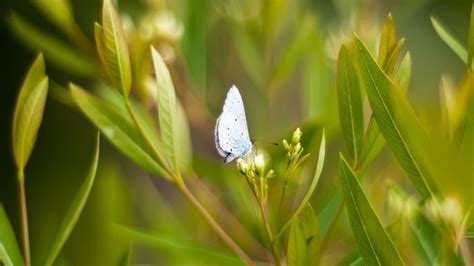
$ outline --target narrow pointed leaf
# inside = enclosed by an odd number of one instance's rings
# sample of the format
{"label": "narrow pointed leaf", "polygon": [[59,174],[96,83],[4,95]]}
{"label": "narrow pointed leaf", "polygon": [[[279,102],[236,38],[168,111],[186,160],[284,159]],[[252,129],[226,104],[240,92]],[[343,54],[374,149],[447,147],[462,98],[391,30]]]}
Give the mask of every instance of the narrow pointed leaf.
{"label": "narrow pointed leaf", "polygon": [[320,231],[319,224],[313,209],[309,203],[303,211],[300,222],[304,237],[305,237],[306,250],[307,256],[306,261],[307,265],[318,265],[320,255],[319,254],[320,235]]}
{"label": "narrow pointed leaf", "polygon": [[111,0],[104,0],[102,15],[102,37],[105,54],[100,58],[104,59],[103,64],[113,84],[124,96],[128,96],[131,88],[131,70],[129,52],[126,39],[118,12],[113,4]]}
{"label": "narrow pointed leaf", "polygon": [[341,154],[340,159],[340,175],[343,193],[346,204],[346,208],[355,240],[361,255],[367,265],[404,265],[402,260],[391,239],[379,220],[367,198],[355,174]]}
{"label": "narrow pointed leaf", "polygon": [[402,38],[401,40],[397,42],[395,46],[390,51],[383,65],[382,64],[382,68],[387,75],[391,77],[393,76],[394,68],[396,63],[397,63],[400,52],[403,47],[405,41],[406,40]]}
{"label": "narrow pointed leaf", "polygon": [[306,241],[302,231],[301,227],[296,219],[294,219],[291,224],[289,236],[288,240],[287,253],[287,266],[302,266],[306,265]]}
{"label": "narrow pointed leaf", "polygon": [[103,134],[103,135],[123,153],[138,165],[144,169],[155,175],[169,178],[161,165],[156,161],[148,147],[144,142],[140,134],[134,126],[132,121],[128,118],[124,117],[115,107],[102,100],[90,95],[82,89],[76,85],[72,84],[70,86],[72,95],[80,109],[86,116]]}
{"label": "narrow pointed leaf", "polygon": [[342,131],[349,154],[354,163],[357,163],[361,148],[364,134],[364,125],[362,103],[358,79],[353,65],[346,48],[343,45],[340,50],[337,66],[337,91],[338,95],[339,117]]}
{"label": "narrow pointed leaf", "polygon": [[0,266],[3,262],[6,265],[20,265],[18,266],[24,265],[24,262],[12,227],[4,210],[2,205],[0,203]]}
{"label": "narrow pointed leaf", "polygon": [[176,154],[177,156],[177,160],[178,168],[185,171],[185,170],[189,169],[192,162],[192,148],[191,139],[188,121],[186,117],[186,114],[182,105],[178,101],[177,108],[177,114],[176,112],[177,120],[177,150],[180,151]]}
{"label": "narrow pointed leaf", "polygon": [[[416,130],[417,134],[423,134],[421,125],[417,124],[417,119],[413,111],[401,94],[400,89],[396,87],[378,66],[363,43],[356,36],[356,45],[359,59],[358,60],[363,82],[366,89],[370,105],[379,128],[392,152],[418,191],[424,199],[432,197],[434,194],[430,181],[426,172],[422,171],[420,154],[417,153],[416,146],[407,129],[403,120],[408,120],[414,128],[410,130]],[[401,108],[407,112],[403,113],[405,117],[401,117],[400,112]],[[420,136],[419,138],[424,138],[426,142],[427,137]]]}
{"label": "narrow pointed leaf", "polygon": [[92,163],[87,176],[83,183],[79,189],[71,204],[67,213],[60,226],[56,237],[51,248],[47,259],[45,265],[52,265],[59,254],[62,248],[66,242],[75,226],[80,216],[90,194],[95,178],[98,166],[99,159],[100,141],[100,135],[101,134],[97,133],[95,150],[93,158]]}
{"label": "narrow pointed leaf", "polygon": [[15,109],[13,121],[13,151],[16,164],[19,169],[23,169],[26,165],[33,148],[36,141],[37,135],[42,119],[48,91],[48,79],[44,71],[44,63],[42,55],[40,55],[35,62],[28,73],[22,86],[20,92]]}
{"label": "narrow pointed leaf", "polygon": [[466,64],[467,64],[467,59],[468,55],[465,47],[449,32],[447,30],[438,20],[433,17],[431,17],[431,21],[434,28],[440,37],[462,61]]}
{"label": "narrow pointed leaf", "polygon": [[286,223],[280,230],[277,236],[277,241],[282,236],[284,231],[288,228],[292,221],[305,207],[309,201],[315,189],[318,182],[323,169],[325,157],[325,134],[323,130],[319,151],[318,159],[315,172],[312,179],[308,189],[305,194],[303,198],[294,212],[290,218]]}
{"label": "narrow pointed leaf", "polygon": [[406,93],[408,89],[409,84],[411,77],[412,66],[410,53],[408,51],[402,60],[402,61],[398,70],[396,74],[396,78],[395,78],[399,85],[402,92]]}
{"label": "narrow pointed leaf", "polygon": [[360,159],[360,163],[358,166],[359,169],[365,169],[375,158],[381,151],[385,144],[385,141],[382,135],[375,119],[373,115],[372,115],[369,121],[367,132],[365,136],[364,142],[361,153]]}
{"label": "narrow pointed leaf", "polygon": [[59,69],[80,77],[93,78],[100,76],[100,69],[98,64],[94,60],[94,59],[79,53],[71,47],[52,36],[42,31],[34,26],[18,15],[13,13],[7,17],[7,21],[13,32],[21,42],[34,51],[41,51],[44,55],[47,61],[54,65]]}
{"label": "narrow pointed leaf", "polygon": [[388,57],[390,56],[391,50],[395,47],[397,43],[396,36],[396,30],[392,17],[393,16],[389,13],[386,18],[384,24],[382,32],[380,37],[378,57],[378,61],[377,59],[379,65],[384,65],[384,62],[386,62]]}
{"label": "narrow pointed leaf", "polygon": [[178,134],[177,107],[177,102],[174,88],[170,74],[168,69],[160,54],[153,48],[151,48],[156,78],[158,94],[158,108],[159,122],[163,141],[165,145],[166,153],[167,154],[171,164],[177,172],[178,168],[177,155],[178,151],[178,142],[177,138]]}

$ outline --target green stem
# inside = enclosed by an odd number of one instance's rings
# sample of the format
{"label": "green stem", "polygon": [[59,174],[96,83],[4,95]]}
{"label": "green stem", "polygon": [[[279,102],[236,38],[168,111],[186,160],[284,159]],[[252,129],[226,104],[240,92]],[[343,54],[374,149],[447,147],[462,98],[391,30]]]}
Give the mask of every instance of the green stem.
{"label": "green stem", "polygon": [[277,264],[277,266],[281,265],[279,252],[276,247],[275,238],[273,233],[272,232],[270,223],[268,215],[268,210],[266,202],[266,200],[262,200],[258,199],[261,213],[263,220],[266,232],[266,234],[271,250],[274,260],[276,266]]}
{"label": "green stem", "polygon": [[252,260],[240,247],[222,228],[215,220],[210,214],[207,210],[195,197],[183,182],[180,186],[179,184],[178,187],[185,196],[189,201],[205,219],[211,227],[215,232],[227,246],[239,256],[246,264],[251,265],[256,265]]}
{"label": "green stem", "polygon": [[22,239],[22,248],[24,261],[26,266],[30,266],[31,264],[30,246],[29,241],[29,232],[27,212],[27,208],[25,188],[24,175],[24,170],[19,168],[18,173],[19,187],[18,185],[19,193],[19,198],[21,217]]}

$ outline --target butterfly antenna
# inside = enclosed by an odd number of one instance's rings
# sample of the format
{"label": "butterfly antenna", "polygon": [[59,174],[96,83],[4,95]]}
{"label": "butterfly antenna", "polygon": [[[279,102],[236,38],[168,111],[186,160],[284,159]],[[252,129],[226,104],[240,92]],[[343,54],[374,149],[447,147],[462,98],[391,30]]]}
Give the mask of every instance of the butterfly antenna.
{"label": "butterfly antenna", "polygon": [[279,146],[279,143],[269,142],[259,140],[253,139],[251,140],[253,144],[256,142],[265,143],[263,144],[268,144],[276,146]]}

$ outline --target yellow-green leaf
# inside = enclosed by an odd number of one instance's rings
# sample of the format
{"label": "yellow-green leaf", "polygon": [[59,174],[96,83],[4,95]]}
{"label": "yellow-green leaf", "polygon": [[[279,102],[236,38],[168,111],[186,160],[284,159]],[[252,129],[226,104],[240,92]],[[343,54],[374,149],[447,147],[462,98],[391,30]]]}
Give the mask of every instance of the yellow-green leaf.
{"label": "yellow-green leaf", "polygon": [[168,160],[177,172],[179,169],[177,159],[179,151],[178,148],[178,141],[177,137],[178,135],[177,102],[174,88],[170,74],[168,69],[160,54],[152,47],[151,50],[154,66],[158,93],[158,111],[160,128],[163,141],[165,145],[165,147]]}
{"label": "yellow-green leaf", "polygon": [[339,118],[344,139],[350,156],[354,163],[357,163],[360,153],[362,145],[364,133],[364,124],[362,103],[359,84],[355,70],[347,50],[345,46],[343,45],[340,50],[337,65],[337,92],[338,96]]}
{"label": "yellow-green leaf", "polygon": [[138,165],[153,174],[169,179],[169,177],[166,172],[153,156],[148,145],[147,146],[140,134],[129,117],[124,117],[121,112],[107,102],[92,96],[76,85],[72,84],[70,86],[72,95],[80,109],[98,128],[109,141],[113,144],[123,153]]}
{"label": "yellow-green leaf", "polygon": [[42,55],[39,55],[32,67],[30,69],[20,90],[20,92],[15,109],[13,121],[13,151],[16,164],[19,169],[24,169],[27,163],[33,149],[42,119],[47,96],[48,86],[48,79],[44,71],[44,63]]}
{"label": "yellow-green leaf", "polygon": [[56,237],[51,248],[47,259],[45,265],[53,265],[55,260],[71,233],[75,226],[86,203],[93,185],[95,178],[97,170],[99,160],[100,140],[100,135],[101,134],[97,133],[96,141],[95,150],[93,158],[92,163],[87,176],[77,193],[73,200],[65,217],[60,226]]}
{"label": "yellow-green leaf", "polygon": [[399,253],[395,247],[391,239],[379,220],[365,194],[355,174],[343,157],[340,154],[340,176],[347,212],[353,233],[360,253],[367,265],[404,265]]}
{"label": "yellow-green leaf", "polygon": [[176,113],[177,125],[177,151],[178,149],[177,157],[178,169],[185,171],[189,169],[192,162],[192,148],[191,139],[188,122],[183,106],[177,101],[177,115]]}
{"label": "yellow-green leaf", "polygon": [[12,227],[4,210],[2,205],[0,203],[0,265],[4,265],[2,263],[7,266],[14,265],[20,265],[18,266],[24,265],[24,262]]}
{"label": "yellow-green leaf", "polygon": [[396,35],[396,29],[392,18],[391,13],[389,13],[386,18],[380,38],[379,46],[378,59],[378,64],[382,66],[383,65],[384,65],[392,50],[395,46],[397,44]]}
{"label": "yellow-green leaf", "polygon": [[409,84],[411,77],[412,66],[410,53],[408,51],[402,60],[402,61],[398,70],[396,74],[396,80],[398,83],[402,91],[406,93],[408,89]]}
{"label": "yellow-green leaf", "polygon": [[[123,30],[119,14],[111,0],[104,0],[102,15],[102,34],[101,38],[97,39],[97,32],[98,28],[96,26],[96,40],[99,44],[97,44],[100,55],[102,52],[101,60],[103,60],[103,64],[112,83],[124,96],[128,96],[131,88],[131,69],[129,53],[127,41]],[[103,46],[103,53],[101,50],[100,46]],[[102,40],[103,44],[100,44]]]}
{"label": "yellow-green leaf", "polygon": [[440,37],[462,61],[466,64],[467,64],[467,59],[468,55],[465,47],[450,33],[447,30],[438,20],[433,17],[431,17],[431,21],[434,28]]}
{"label": "yellow-green leaf", "polygon": [[300,222],[303,233],[305,240],[306,245],[307,261],[306,260],[307,265],[318,265],[320,255],[319,254],[320,235],[320,231],[319,224],[313,209],[309,203],[308,203],[301,216]]}
{"label": "yellow-green leaf", "polygon": [[287,266],[302,266],[306,265],[306,241],[302,231],[301,227],[296,219],[294,219],[291,224],[289,236],[288,240],[287,253]]}
{"label": "yellow-green leaf", "polygon": [[[366,89],[370,105],[379,128],[386,142],[392,151],[395,157],[410,179],[418,191],[424,199],[431,198],[434,194],[432,184],[428,179],[427,173],[422,171],[420,163],[421,159],[420,154],[416,152],[416,146],[410,134],[414,134],[415,127],[410,133],[404,126],[404,120],[408,120],[412,125],[417,127],[417,133],[423,133],[417,119],[413,111],[403,97],[399,88],[394,85],[376,63],[365,46],[356,35],[356,45],[357,49],[359,66],[363,82]],[[403,118],[397,111],[402,109],[406,111]],[[428,139],[424,135],[418,138]]]}

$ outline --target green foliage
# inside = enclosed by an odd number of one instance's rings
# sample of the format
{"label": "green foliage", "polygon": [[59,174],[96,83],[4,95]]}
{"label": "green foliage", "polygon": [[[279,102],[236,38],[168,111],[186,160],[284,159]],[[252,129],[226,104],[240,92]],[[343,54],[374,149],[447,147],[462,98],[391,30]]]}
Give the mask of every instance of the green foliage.
{"label": "green foliage", "polygon": [[104,67],[112,83],[124,96],[128,96],[131,88],[131,70],[129,54],[127,42],[121,23],[120,17],[111,0],[104,0],[102,15],[102,26],[96,24],[95,29],[96,45]]}
{"label": "green foliage", "polygon": [[337,84],[339,110],[339,114],[341,125],[341,130],[343,134],[347,149],[349,150],[349,154],[354,163],[357,164],[363,140],[364,132],[364,123],[362,102],[358,79],[347,50],[343,45],[340,50],[338,59]]}
{"label": "green foliage", "polygon": [[48,78],[45,73],[45,70],[43,56],[40,54],[35,61],[29,71],[22,85],[15,109],[13,121],[13,148],[14,156],[17,167],[23,171],[28,161],[36,141],[38,131],[42,120],[48,89]]}
{"label": "green foliage", "polygon": [[[166,154],[169,159],[169,162],[177,173],[178,171],[178,161],[177,157],[178,151],[178,123],[183,122],[183,118],[177,118],[178,114],[177,102],[174,88],[170,74],[160,54],[152,47],[151,50],[154,66],[158,93],[158,111],[161,134],[162,138],[167,140],[165,143]],[[183,111],[179,113],[183,116]]]}
{"label": "green foliage", "polygon": [[362,189],[357,177],[341,154],[340,161],[340,177],[348,215],[358,248],[365,262],[370,265],[404,265],[399,253],[396,249],[392,241],[379,220]]}
{"label": "green foliage", "polygon": [[359,65],[363,82],[365,86],[370,104],[375,116],[379,128],[383,135],[385,140],[391,149],[398,161],[400,165],[406,172],[422,197],[426,199],[434,196],[433,190],[430,186],[426,173],[422,172],[420,165],[420,160],[414,150],[416,149],[414,143],[410,142],[408,135],[411,134],[406,128],[402,128],[404,125],[402,120],[416,120],[414,112],[404,112],[404,117],[399,116],[395,109],[407,105],[406,100],[401,95],[399,90],[390,80],[379,67],[371,56],[364,44],[356,37],[356,43]]}
{"label": "green foliage", "polygon": [[434,28],[440,37],[451,49],[466,65],[469,60],[468,59],[468,53],[465,47],[450,33],[449,32],[436,18],[432,17],[431,16],[431,21]]}
{"label": "green foliage", "polygon": [[93,160],[87,176],[76,195],[64,219],[59,228],[58,233],[54,241],[47,259],[45,265],[53,265],[53,264],[70,235],[77,222],[90,194],[95,178],[97,170],[99,160],[100,134],[97,134],[96,145]]}
{"label": "green foliage", "polygon": [[0,203],[0,264],[7,266],[14,265],[25,265],[19,249],[15,236],[15,234],[2,205]]}
{"label": "green foliage", "polygon": [[7,21],[14,34],[25,44],[34,51],[41,51],[49,62],[62,70],[79,77],[94,78],[100,76],[99,66],[97,64],[90,56],[79,53],[71,47],[63,42],[43,31],[37,28],[24,19],[19,15],[12,13],[7,17]]}
{"label": "green foliage", "polygon": [[151,173],[165,178],[169,178],[164,169],[153,156],[150,148],[145,144],[138,131],[133,125],[129,118],[124,116],[113,106],[104,101],[89,94],[76,85],[71,84],[70,89],[73,97],[81,110],[101,131],[104,136],[105,136],[120,150],[136,163]]}
{"label": "green foliage", "polygon": [[[12,12],[6,19],[15,36],[29,48],[44,53],[50,76],[46,76],[42,55],[38,56],[21,87],[13,115],[12,141],[14,161],[18,169],[21,221],[11,220],[21,238],[22,259],[8,218],[0,207],[0,265],[35,264],[44,259],[46,265],[102,264],[125,265],[140,263],[246,265],[472,265],[473,197],[472,193],[474,80],[472,69],[474,25],[472,3],[467,45],[453,37],[440,22],[432,17],[432,24],[442,39],[469,67],[463,70],[437,61],[448,57],[450,51],[434,51],[430,45],[418,44],[426,35],[411,36],[427,30],[407,27],[405,18],[427,14],[424,2],[409,5],[403,0],[394,17],[389,13],[379,26],[380,13],[363,1],[349,4],[336,1],[331,4],[284,0],[232,0],[210,3],[200,0],[120,2],[120,13],[113,0],[105,0],[84,15],[84,5],[66,0],[34,2],[41,16],[34,19]],[[253,152],[236,160],[236,165],[222,163],[214,148],[215,115],[221,108],[221,94],[231,83],[238,86],[244,98],[250,137],[283,144],[279,147],[254,143]],[[67,120],[80,128],[85,117],[117,150],[101,147],[101,166],[95,178],[99,156],[99,138],[88,175],[74,190],[55,190],[54,197],[47,194],[60,183],[42,172],[45,166],[60,173],[64,169],[76,172],[81,159],[80,145],[90,127],[74,132],[74,142],[59,129]],[[64,105],[48,104],[48,118],[44,124],[38,150],[32,155],[48,92],[52,100]],[[62,139],[70,145],[72,162],[66,165],[54,159]],[[8,190],[1,179],[1,204],[16,204]],[[402,21],[411,52],[405,51],[405,39],[397,36],[396,20]],[[427,80],[442,71],[440,91],[433,90]],[[433,55],[431,65],[421,56],[420,47]],[[61,203],[56,194],[72,194],[70,202]],[[32,233],[32,258],[28,255],[29,229]],[[24,183],[24,169],[26,173],[35,177]],[[284,139],[291,127],[296,128],[290,138]],[[94,21],[101,7],[101,24]],[[43,19],[52,25],[40,29]],[[82,250],[90,249],[91,255],[84,257]],[[314,156],[305,152],[317,150]]]}

